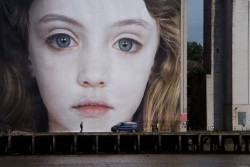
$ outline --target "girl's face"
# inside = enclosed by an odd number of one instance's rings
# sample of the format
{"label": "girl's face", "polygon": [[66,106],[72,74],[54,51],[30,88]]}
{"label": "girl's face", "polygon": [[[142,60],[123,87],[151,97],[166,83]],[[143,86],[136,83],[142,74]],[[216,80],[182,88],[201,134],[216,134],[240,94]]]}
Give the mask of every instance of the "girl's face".
{"label": "girl's face", "polygon": [[79,131],[79,124],[83,121],[83,131],[110,131],[111,127],[115,124],[122,121],[130,121],[133,115],[141,102],[154,60],[155,54],[158,47],[159,37],[159,33],[157,25],[155,21],[149,14],[143,0],[35,0],[32,5],[29,12],[29,51],[34,74],[37,80],[41,95],[48,111],[50,131]]}

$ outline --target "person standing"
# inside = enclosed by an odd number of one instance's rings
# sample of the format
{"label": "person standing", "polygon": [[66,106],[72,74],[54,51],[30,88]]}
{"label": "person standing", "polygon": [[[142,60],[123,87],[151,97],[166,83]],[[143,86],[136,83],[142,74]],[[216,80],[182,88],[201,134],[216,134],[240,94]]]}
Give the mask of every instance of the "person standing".
{"label": "person standing", "polygon": [[82,134],[83,126],[83,122],[81,122],[80,127],[80,131]]}
{"label": "person standing", "polygon": [[157,132],[159,132],[160,126],[159,122],[157,122],[156,126]]}

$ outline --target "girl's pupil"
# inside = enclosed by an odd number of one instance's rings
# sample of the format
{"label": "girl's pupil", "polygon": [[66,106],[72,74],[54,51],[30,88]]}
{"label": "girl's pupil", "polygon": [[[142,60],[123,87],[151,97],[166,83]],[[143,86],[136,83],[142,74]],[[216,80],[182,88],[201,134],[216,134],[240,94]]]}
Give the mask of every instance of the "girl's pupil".
{"label": "girl's pupil", "polygon": [[131,50],[133,43],[134,42],[130,39],[121,39],[119,42],[119,48],[123,51],[127,51]]}
{"label": "girl's pupil", "polygon": [[56,42],[59,47],[68,47],[70,44],[70,37],[67,35],[58,35],[56,38]]}

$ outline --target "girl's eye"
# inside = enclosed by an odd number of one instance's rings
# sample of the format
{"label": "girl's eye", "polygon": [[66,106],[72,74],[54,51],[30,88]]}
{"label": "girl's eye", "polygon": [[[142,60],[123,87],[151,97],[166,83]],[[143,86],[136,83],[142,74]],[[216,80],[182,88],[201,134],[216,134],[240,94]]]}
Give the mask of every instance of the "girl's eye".
{"label": "girl's eye", "polygon": [[132,39],[128,38],[123,38],[119,40],[115,43],[115,48],[120,50],[124,52],[132,53],[136,52],[141,48],[141,44],[140,44],[136,41]]}
{"label": "girl's eye", "polygon": [[47,43],[50,45],[55,48],[65,48],[73,46],[77,45],[76,44],[75,40],[70,36],[71,35],[60,33],[62,34],[56,34],[49,37],[48,36]]}

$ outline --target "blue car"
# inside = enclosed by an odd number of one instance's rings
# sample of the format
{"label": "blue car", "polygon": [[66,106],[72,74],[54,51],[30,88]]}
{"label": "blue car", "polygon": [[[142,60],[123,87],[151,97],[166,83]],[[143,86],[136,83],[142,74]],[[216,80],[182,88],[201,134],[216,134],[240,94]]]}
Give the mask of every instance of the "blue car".
{"label": "blue car", "polygon": [[117,124],[112,127],[111,130],[113,132],[127,131],[128,132],[137,132],[139,131],[139,127],[138,123],[134,122],[121,122]]}

